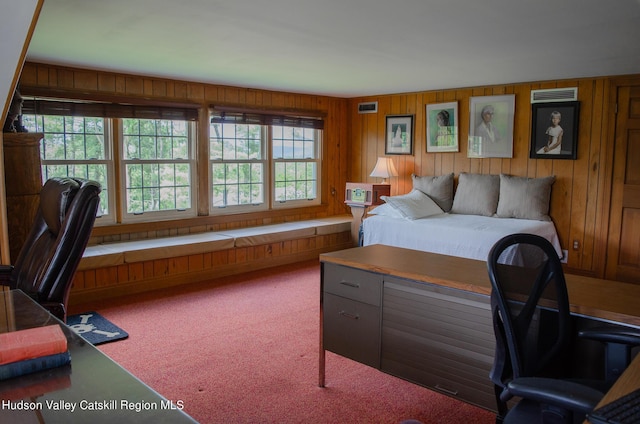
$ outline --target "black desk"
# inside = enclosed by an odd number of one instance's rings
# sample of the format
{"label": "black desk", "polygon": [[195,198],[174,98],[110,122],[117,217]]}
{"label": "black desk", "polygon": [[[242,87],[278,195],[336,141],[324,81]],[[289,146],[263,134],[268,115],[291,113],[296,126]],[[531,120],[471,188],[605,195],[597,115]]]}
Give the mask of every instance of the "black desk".
{"label": "black desk", "polygon": [[136,423],[197,423],[180,409],[181,401],[177,399],[172,403],[150,388],[79,336],[20,291],[0,292],[0,332],[5,332],[59,323],[66,334],[71,358],[70,365],[7,380],[0,381],[0,423],[7,423],[115,423],[119,424]]}

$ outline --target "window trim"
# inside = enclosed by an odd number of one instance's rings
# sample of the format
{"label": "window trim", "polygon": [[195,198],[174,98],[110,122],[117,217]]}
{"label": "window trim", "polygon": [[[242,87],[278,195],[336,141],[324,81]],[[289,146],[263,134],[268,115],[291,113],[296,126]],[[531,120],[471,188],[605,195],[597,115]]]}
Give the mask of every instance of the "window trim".
{"label": "window trim", "polygon": [[[286,209],[309,206],[315,206],[322,203],[321,189],[322,185],[322,151],[323,131],[319,129],[314,129],[315,149],[315,159],[306,158],[298,159],[274,159],[272,153],[269,154],[270,168],[270,174],[271,178],[270,187],[275,190],[275,168],[277,163],[296,162],[316,163],[316,199],[296,199],[284,201],[279,201],[275,199],[275,192],[270,200],[272,209]],[[270,153],[272,150],[273,137],[272,134],[272,125],[268,127],[269,134],[268,138]]]}
{"label": "window trim", "polygon": [[[208,178],[209,214],[214,215],[248,213],[262,211],[289,209],[319,205],[322,204],[322,163],[324,119],[322,115],[315,113],[310,117],[305,117],[303,113],[283,115],[277,115],[275,111],[264,111],[249,109],[212,106],[209,116],[208,146],[210,146],[212,124],[261,125],[262,142],[266,164],[265,174],[265,202],[260,205],[254,205],[255,209],[248,210],[252,205],[236,205],[217,207],[213,205],[213,162],[210,151],[208,149]],[[297,199],[285,201],[276,201],[275,196],[275,169],[276,163],[289,162],[311,162],[307,159],[284,159],[276,160],[273,156],[273,126],[284,126],[302,128],[312,128],[314,132],[316,158],[312,160],[316,165],[316,197],[312,199]],[[248,163],[248,160],[239,161],[231,160],[229,161],[216,161],[216,163],[235,162]],[[310,124],[305,126],[304,121]],[[301,124],[299,127],[293,124]]]}
{"label": "window trim", "polygon": [[[131,98],[131,103],[125,102],[122,96],[94,95],[84,93],[77,97],[72,93],[53,92],[31,88],[26,93],[23,114],[75,116],[104,118],[105,159],[87,162],[91,164],[104,164],[107,168],[106,184],[110,213],[99,218],[95,226],[102,226],[186,219],[202,216],[262,213],[276,210],[301,208],[319,205],[323,203],[322,175],[327,169],[322,157],[324,150],[324,129],[328,113],[316,109],[280,108],[255,108],[244,105],[204,105],[200,103],[159,102],[149,99]],[[273,157],[271,135],[267,134],[263,147],[266,151],[262,161],[264,168],[264,203],[250,208],[243,205],[220,207],[214,207],[212,203],[212,162],[209,156],[209,130],[206,126],[213,114],[223,112],[225,117],[233,116],[237,119],[259,119],[265,122],[262,133],[271,132],[271,125],[276,125],[315,128],[317,156],[316,161],[317,191],[315,200],[292,200],[281,202],[274,199],[276,161]],[[191,207],[184,212],[172,211],[150,211],[140,215],[126,213],[126,163],[121,156],[123,141],[121,118],[128,118],[150,119],[187,120],[191,131],[189,138],[191,172],[190,173]]]}
{"label": "window trim", "polygon": [[[120,181],[120,186],[118,191],[119,209],[121,215],[120,220],[123,224],[130,223],[147,222],[151,222],[163,220],[171,220],[191,218],[197,216],[198,203],[197,196],[198,191],[197,164],[195,159],[195,155],[197,144],[197,129],[196,122],[190,121],[186,121],[188,130],[189,150],[189,158],[169,161],[161,159],[146,160],[142,159],[124,159],[124,130],[122,120],[127,118],[118,118],[117,130],[118,157],[117,161],[119,165],[118,174]],[[127,212],[127,203],[126,169],[127,165],[133,163],[190,163],[190,189],[191,207],[187,209],[178,209],[158,211],[149,211],[141,213],[133,213]],[[133,119],[155,119],[153,118],[130,118]]]}
{"label": "window trim", "polygon": [[[200,104],[167,102],[163,104],[133,98],[131,103],[123,103],[121,97],[104,97],[87,99],[84,92],[82,98],[60,97],[31,88],[23,94],[22,114],[40,116],[47,115],[104,119],[105,159],[97,161],[81,161],[77,163],[107,163],[107,197],[110,208],[110,214],[97,217],[95,226],[103,226],[139,222],[151,222],[168,219],[190,218],[197,216],[198,207],[198,181],[197,156],[199,116]],[[126,204],[123,197],[126,193],[123,176],[124,170],[123,160],[120,156],[123,140],[121,118],[172,120],[186,120],[190,129],[189,142],[191,170],[190,176],[191,204],[188,215],[181,212],[173,211],[173,217],[169,211],[157,211],[149,212],[137,218],[126,217]],[[69,164],[69,162],[55,160],[46,164]]]}
{"label": "window trim", "polygon": [[[42,152],[40,165],[43,179],[47,178],[43,168],[49,166],[62,165],[66,166],[83,165],[99,165],[104,164],[106,168],[106,181],[107,187],[103,187],[102,193],[106,193],[108,205],[110,206],[108,214],[98,214],[94,225],[99,226],[114,225],[117,220],[117,206],[115,200],[116,195],[114,190],[115,184],[115,170],[112,129],[112,118],[82,116],[82,118],[98,118],[103,120],[104,155],[104,159],[97,159],[93,158],[76,160],[42,159]],[[57,115],[49,115],[35,114],[36,119],[43,116],[55,116]],[[47,133],[42,132],[44,136],[40,143],[43,144]],[[72,117],[73,116],[58,115],[56,116]],[[33,113],[28,113],[28,115],[33,115]],[[23,116],[27,114],[23,113]]]}
{"label": "window trim", "polygon": [[212,105],[210,110],[209,117],[211,123],[223,123],[252,124],[270,126],[283,126],[318,129],[320,130],[324,129],[324,120],[325,114],[316,111],[298,110],[288,110],[252,109],[244,107],[229,106],[223,105]]}
{"label": "window trim", "polygon": [[[209,214],[213,216],[217,215],[236,214],[268,211],[271,188],[269,182],[271,178],[270,171],[271,173],[268,155],[269,147],[269,141],[268,136],[264,130],[264,126],[261,126],[261,141],[262,159],[247,159],[217,160],[211,159],[211,153],[208,148],[208,190]],[[264,201],[259,204],[252,204],[217,206],[213,205],[213,163],[221,164],[230,163],[248,164],[255,163],[262,163],[264,168],[263,171],[265,175],[264,182]],[[210,121],[209,130],[208,147],[210,147],[211,135],[210,129],[213,122]],[[234,123],[237,124],[244,125],[244,123]],[[251,126],[257,124],[247,124]]]}

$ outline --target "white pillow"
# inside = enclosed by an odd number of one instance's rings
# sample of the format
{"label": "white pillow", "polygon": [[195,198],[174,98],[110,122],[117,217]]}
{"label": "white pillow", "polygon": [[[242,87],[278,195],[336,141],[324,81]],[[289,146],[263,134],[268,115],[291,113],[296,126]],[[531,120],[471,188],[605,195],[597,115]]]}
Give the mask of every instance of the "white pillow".
{"label": "white pillow", "polygon": [[403,218],[413,220],[443,213],[443,210],[428,196],[419,190],[413,190],[409,193],[404,195],[394,196],[380,196],[384,201],[402,215]]}
{"label": "white pillow", "polygon": [[367,213],[369,215],[376,215],[387,216],[397,218],[404,218],[404,216],[389,204],[387,202],[376,207]]}

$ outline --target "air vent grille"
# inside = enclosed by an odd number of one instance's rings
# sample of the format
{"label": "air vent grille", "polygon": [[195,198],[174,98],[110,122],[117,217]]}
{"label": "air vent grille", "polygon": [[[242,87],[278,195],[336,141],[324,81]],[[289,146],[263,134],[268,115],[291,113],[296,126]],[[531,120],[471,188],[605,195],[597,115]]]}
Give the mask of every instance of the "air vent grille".
{"label": "air vent grille", "polygon": [[531,90],[531,103],[555,102],[570,101],[576,101],[578,88],[574,87],[572,88],[549,89],[539,90]]}
{"label": "air vent grille", "polygon": [[358,113],[362,114],[369,113],[377,113],[378,109],[378,102],[366,102],[364,103],[359,103],[358,106]]}

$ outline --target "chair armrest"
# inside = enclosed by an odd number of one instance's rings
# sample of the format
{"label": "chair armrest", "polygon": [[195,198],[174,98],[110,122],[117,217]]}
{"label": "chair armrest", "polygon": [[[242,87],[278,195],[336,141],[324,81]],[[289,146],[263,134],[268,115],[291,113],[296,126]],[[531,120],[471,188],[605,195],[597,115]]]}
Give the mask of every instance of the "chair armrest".
{"label": "chair armrest", "polygon": [[640,345],[640,331],[631,329],[593,328],[591,329],[583,330],[578,333],[580,338],[585,338],[601,342],[605,345],[605,379],[608,384],[613,384],[631,362],[632,356],[631,357],[632,348]]}
{"label": "chair armrest", "polygon": [[66,310],[65,306],[61,303],[55,302],[40,302],[39,304],[49,312],[57,318],[63,322],[66,322]]}
{"label": "chair armrest", "polygon": [[520,397],[544,404],[551,405],[569,410],[586,414],[592,411],[604,395],[602,392],[587,386],[574,382],[549,378],[522,377],[513,380],[508,383],[508,390],[511,395]]}
{"label": "chair armrest", "polygon": [[605,343],[614,343],[623,344],[631,346],[640,346],[640,331],[631,329],[594,328],[591,329],[583,330],[578,333],[580,337]]}
{"label": "chair armrest", "polygon": [[12,273],[13,269],[13,265],[0,265],[0,286],[9,286],[10,284],[10,277]]}

